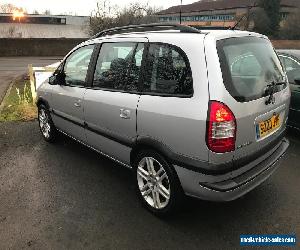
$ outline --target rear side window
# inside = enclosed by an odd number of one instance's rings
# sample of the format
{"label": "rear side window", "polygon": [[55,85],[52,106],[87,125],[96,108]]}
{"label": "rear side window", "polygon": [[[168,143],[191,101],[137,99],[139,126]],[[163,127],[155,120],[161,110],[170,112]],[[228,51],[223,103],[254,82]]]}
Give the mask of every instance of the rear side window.
{"label": "rear side window", "polygon": [[189,96],[193,94],[193,87],[192,74],[188,60],[184,52],[180,49],[174,46],[165,44],[150,44],[147,60],[145,79],[143,88],[144,92],[148,93],[152,93],[168,95],[175,96]]}
{"label": "rear side window", "polygon": [[131,43],[123,42],[121,43],[106,43],[102,44],[100,52],[98,58],[94,75],[93,87],[111,90],[117,90],[138,91],[138,85],[142,58],[144,46],[142,43]]}
{"label": "rear side window", "polygon": [[[266,96],[267,94],[266,90],[268,85],[274,82],[279,83],[287,81],[279,60],[270,42],[263,38],[251,37],[243,37],[241,38],[233,38],[221,40],[217,42],[217,48],[221,66],[225,87],[229,92],[237,101],[244,102],[254,100]],[[279,85],[276,91],[280,91],[281,89],[286,87],[286,85]]]}

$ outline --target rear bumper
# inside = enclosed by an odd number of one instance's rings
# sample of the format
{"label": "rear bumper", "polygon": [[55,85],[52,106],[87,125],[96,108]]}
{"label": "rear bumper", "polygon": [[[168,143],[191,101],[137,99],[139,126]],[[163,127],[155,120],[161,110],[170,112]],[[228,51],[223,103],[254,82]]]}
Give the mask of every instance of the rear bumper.
{"label": "rear bumper", "polygon": [[[216,201],[228,201],[236,199],[242,196],[253,189],[267,179],[279,166],[279,162],[283,157],[289,145],[289,141],[284,137],[268,154],[263,160],[257,159],[241,168],[225,174],[219,175],[206,175],[174,165],[182,186],[187,195],[207,200]],[[249,167],[253,165],[250,169]]]}

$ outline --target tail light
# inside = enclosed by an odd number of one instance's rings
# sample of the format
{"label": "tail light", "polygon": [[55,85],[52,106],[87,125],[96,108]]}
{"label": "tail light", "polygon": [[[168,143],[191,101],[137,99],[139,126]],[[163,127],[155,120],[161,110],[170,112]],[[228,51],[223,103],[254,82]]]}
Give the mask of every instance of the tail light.
{"label": "tail light", "polygon": [[235,149],[236,133],[236,120],[234,115],[230,109],[224,104],[220,102],[214,101],[209,101],[209,105],[207,121],[207,129],[206,140],[208,148],[212,151],[218,153],[223,153],[232,151]]}

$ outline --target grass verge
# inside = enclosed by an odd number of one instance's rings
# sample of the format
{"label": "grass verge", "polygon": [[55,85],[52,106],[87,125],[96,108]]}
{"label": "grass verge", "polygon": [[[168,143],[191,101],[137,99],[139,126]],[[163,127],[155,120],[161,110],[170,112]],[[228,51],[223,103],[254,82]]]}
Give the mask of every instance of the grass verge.
{"label": "grass verge", "polygon": [[2,109],[0,115],[0,122],[11,121],[27,121],[35,119],[37,116],[37,107],[33,102],[31,93],[30,84],[27,75],[23,75],[15,79],[11,89],[6,95],[3,101],[2,105]]}

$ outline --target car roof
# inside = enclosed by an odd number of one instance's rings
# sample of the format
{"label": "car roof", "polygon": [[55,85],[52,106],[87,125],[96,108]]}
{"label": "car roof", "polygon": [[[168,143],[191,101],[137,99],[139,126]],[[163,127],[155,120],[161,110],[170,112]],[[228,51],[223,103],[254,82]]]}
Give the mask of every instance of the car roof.
{"label": "car roof", "polygon": [[100,42],[103,40],[117,38],[147,38],[152,41],[158,40],[159,41],[165,38],[169,38],[166,40],[175,39],[179,36],[183,37],[186,39],[198,37],[203,36],[201,37],[207,36],[212,38],[215,40],[219,40],[233,37],[252,36],[267,38],[266,36],[256,33],[247,31],[233,30],[210,30],[204,29],[206,30],[199,30],[199,33],[183,33],[177,30],[156,31],[138,32],[132,32],[117,34],[102,36],[97,38],[93,38],[87,41],[87,43],[96,42]]}
{"label": "car roof", "polygon": [[209,41],[214,43],[218,40],[237,37],[253,36],[268,39],[266,36],[256,33],[247,31],[243,31],[227,28],[229,29],[222,29],[214,27],[205,27],[202,31],[200,26],[197,28],[193,27],[179,24],[175,23],[155,23],[149,24],[133,25],[118,27],[101,31],[91,38],[75,47],[72,51],[73,51],[79,47],[102,42],[115,39],[126,38],[141,38],[148,39],[149,42],[153,42],[168,43],[176,45],[179,43],[183,44],[192,41],[198,43],[206,37]]}

